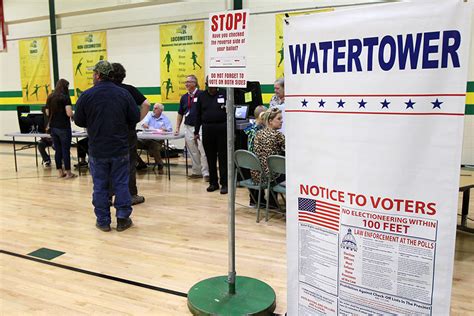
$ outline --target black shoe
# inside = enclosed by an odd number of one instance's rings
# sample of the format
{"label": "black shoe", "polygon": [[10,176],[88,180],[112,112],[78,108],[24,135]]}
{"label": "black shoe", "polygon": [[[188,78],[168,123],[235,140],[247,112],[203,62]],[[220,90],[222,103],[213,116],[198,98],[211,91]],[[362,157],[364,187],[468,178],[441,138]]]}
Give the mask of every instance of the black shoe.
{"label": "black shoe", "polygon": [[133,205],[140,204],[145,202],[145,198],[142,196],[137,195],[133,195],[131,199],[132,202],[130,203]]}
{"label": "black shoe", "polygon": [[74,168],[78,169],[76,168],[88,167],[88,162],[84,161],[80,161],[80,162],[74,165]]}
{"label": "black shoe", "polygon": [[219,187],[220,186],[216,185],[210,184],[212,185],[209,185],[207,189],[206,188],[207,192],[211,192],[215,191],[219,189]]}
{"label": "black shoe", "polygon": [[97,223],[96,222],[96,227],[100,230],[104,232],[108,232],[112,230],[111,229],[110,225],[100,225]]}
{"label": "black shoe", "polygon": [[119,232],[123,231],[129,228],[133,225],[131,218],[124,218],[126,219],[117,218],[117,226],[116,230]]}
{"label": "black shoe", "polygon": [[147,164],[139,164],[136,166],[136,170],[144,170],[148,168]]}
{"label": "black shoe", "polygon": [[228,192],[228,187],[226,186],[222,186],[220,190],[220,194],[227,194]]}

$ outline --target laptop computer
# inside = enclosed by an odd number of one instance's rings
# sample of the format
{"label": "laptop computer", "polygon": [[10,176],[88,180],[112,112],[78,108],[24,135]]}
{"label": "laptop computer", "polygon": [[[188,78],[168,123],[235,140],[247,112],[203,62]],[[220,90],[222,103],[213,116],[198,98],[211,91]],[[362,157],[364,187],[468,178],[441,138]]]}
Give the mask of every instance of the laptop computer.
{"label": "laptop computer", "polygon": [[248,114],[249,106],[247,105],[236,105],[235,108],[235,119],[238,120],[248,120]]}

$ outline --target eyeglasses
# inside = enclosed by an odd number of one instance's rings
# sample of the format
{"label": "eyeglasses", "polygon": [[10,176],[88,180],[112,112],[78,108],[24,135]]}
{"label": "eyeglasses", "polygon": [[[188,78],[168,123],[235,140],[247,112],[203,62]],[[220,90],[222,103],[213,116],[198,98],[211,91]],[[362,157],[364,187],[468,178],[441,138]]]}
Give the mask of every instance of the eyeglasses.
{"label": "eyeglasses", "polygon": [[194,81],[185,81],[185,83],[197,83]]}

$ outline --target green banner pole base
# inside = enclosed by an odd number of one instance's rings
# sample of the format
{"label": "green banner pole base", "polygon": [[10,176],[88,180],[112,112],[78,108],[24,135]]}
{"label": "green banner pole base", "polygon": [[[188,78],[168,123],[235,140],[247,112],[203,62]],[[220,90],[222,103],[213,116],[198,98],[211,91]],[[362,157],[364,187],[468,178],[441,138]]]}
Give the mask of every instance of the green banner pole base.
{"label": "green banner pole base", "polygon": [[241,276],[236,276],[235,289],[235,294],[229,294],[229,285],[227,281],[227,276],[219,276],[200,281],[190,288],[188,295],[188,307],[193,315],[263,315],[272,315],[276,307],[276,296],[274,290],[267,284],[257,279]]}

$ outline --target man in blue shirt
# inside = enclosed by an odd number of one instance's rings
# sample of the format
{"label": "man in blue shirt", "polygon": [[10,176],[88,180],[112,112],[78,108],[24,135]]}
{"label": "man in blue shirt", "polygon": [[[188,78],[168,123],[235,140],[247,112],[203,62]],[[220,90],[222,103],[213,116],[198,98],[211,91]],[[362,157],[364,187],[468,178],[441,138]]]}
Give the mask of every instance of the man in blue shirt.
{"label": "man in blue shirt", "polygon": [[[156,103],[153,108],[153,112],[148,113],[144,119],[142,125],[145,129],[156,130],[166,133],[172,132],[172,127],[171,122],[168,117],[163,114],[164,107],[161,103]],[[140,139],[139,142],[139,148],[145,149],[153,156],[158,167],[158,173],[163,175],[163,162],[161,156],[161,150],[165,141],[159,140]]]}
{"label": "man in blue shirt", "polygon": [[129,131],[139,120],[139,110],[130,93],[112,82],[113,68],[109,61],[98,61],[93,70],[94,86],[83,92],[77,101],[74,119],[77,126],[87,128],[89,139],[89,158],[90,170],[93,180],[93,200],[94,210],[97,218],[96,227],[103,231],[110,231],[111,216],[109,202],[109,178],[112,183],[115,193],[114,205],[116,209],[117,225],[117,231],[124,231],[133,225],[130,216],[132,212],[131,197],[129,190],[129,146],[128,141]]}

